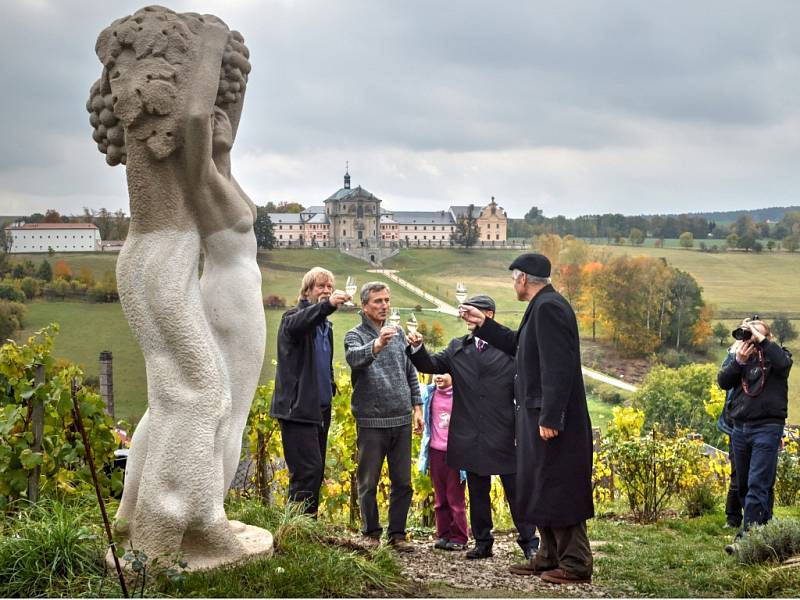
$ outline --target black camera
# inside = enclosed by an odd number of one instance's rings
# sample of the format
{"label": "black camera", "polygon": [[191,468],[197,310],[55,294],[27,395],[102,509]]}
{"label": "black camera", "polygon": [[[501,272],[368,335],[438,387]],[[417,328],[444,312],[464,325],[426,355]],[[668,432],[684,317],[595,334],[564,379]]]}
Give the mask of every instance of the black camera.
{"label": "black camera", "polygon": [[[748,328],[744,328],[740,326],[733,330],[732,333],[733,338],[737,340],[742,341],[751,339],[752,335],[752,331]],[[759,321],[760,319],[759,315],[754,315],[747,320],[749,321]]]}

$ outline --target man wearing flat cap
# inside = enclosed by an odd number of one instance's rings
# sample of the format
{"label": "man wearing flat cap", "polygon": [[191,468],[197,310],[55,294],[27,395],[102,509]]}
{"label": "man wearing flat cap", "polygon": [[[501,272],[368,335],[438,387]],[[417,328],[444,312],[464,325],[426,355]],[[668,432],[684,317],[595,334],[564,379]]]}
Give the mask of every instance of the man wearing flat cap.
{"label": "man wearing flat cap", "polygon": [[[453,379],[454,398],[449,427],[446,462],[453,470],[466,470],[470,501],[470,519],[475,545],[465,556],[470,559],[491,558],[493,542],[492,530],[493,526],[490,497],[491,475],[500,476],[518,534],[518,542],[528,560],[535,554],[539,541],[535,534],[535,524],[520,517],[516,507],[517,488],[515,479],[516,461],[514,445],[514,390],[515,368],[513,357],[473,335],[474,325],[468,323],[469,334],[453,339],[441,353],[429,354],[418,331],[409,334],[407,352],[418,371],[431,374],[450,373]],[[464,304],[475,308],[488,320],[494,319],[495,303],[489,296],[477,295],[468,299]]]}
{"label": "man wearing flat cap", "polygon": [[591,580],[592,560],[585,520],[594,516],[591,485],[592,459],[591,427],[582,376],[577,321],[571,306],[550,284],[550,261],[541,254],[530,253],[519,256],[510,266],[518,300],[530,302],[516,332],[496,323],[474,307],[464,304],[460,307],[463,319],[476,326],[472,333],[516,358],[515,398],[518,406],[516,426],[517,490],[518,510],[526,520],[537,523],[541,538],[540,547],[532,561],[511,567],[512,572],[522,575],[540,575],[543,580],[552,583],[585,583]]}

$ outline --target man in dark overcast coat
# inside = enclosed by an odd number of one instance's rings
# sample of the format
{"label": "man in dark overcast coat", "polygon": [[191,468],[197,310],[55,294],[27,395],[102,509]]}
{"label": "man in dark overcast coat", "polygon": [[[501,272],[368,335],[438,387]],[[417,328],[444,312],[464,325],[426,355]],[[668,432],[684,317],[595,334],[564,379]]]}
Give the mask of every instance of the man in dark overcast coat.
{"label": "man in dark overcast coat", "polygon": [[[527,558],[532,558],[540,542],[535,535],[535,525],[520,517],[516,507],[516,461],[514,443],[514,427],[515,419],[514,398],[515,362],[512,356],[494,347],[470,333],[462,337],[454,338],[442,352],[429,354],[419,333],[415,332],[408,335],[409,346],[407,352],[418,371],[431,374],[448,373],[453,377],[454,400],[449,427],[446,462],[451,469],[466,471],[470,498],[470,522],[476,546],[465,555],[470,559],[491,558],[494,539],[491,532],[493,526],[490,497],[491,475],[500,476],[518,534],[518,543]],[[493,318],[496,306],[493,299],[483,294],[469,299],[464,303],[478,309],[489,319]]]}
{"label": "man in dark overcast coat", "polygon": [[515,397],[519,408],[517,416],[517,484],[518,510],[539,527],[541,542],[539,550],[531,561],[511,567],[512,572],[522,575],[540,575],[543,580],[553,583],[585,583],[591,580],[592,560],[585,520],[594,516],[591,485],[592,463],[592,445],[591,428],[581,369],[579,339],[576,317],[570,305],[550,284],[550,261],[543,255],[531,253],[519,256],[510,266],[518,300],[530,302],[516,333],[488,318],[478,309],[465,305],[460,306],[464,320],[477,325],[473,334],[516,357],[517,377],[515,385]]}

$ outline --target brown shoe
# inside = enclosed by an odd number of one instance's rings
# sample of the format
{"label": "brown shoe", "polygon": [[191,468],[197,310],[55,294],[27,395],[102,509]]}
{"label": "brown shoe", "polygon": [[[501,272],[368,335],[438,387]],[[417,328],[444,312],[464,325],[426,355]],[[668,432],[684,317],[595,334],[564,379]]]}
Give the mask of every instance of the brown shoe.
{"label": "brown shoe", "polygon": [[527,576],[541,576],[543,573],[553,569],[553,567],[543,567],[536,564],[535,565],[534,558],[525,562],[512,565],[509,567],[509,571],[513,574]]}
{"label": "brown shoe", "polygon": [[541,579],[546,582],[558,584],[578,584],[591,583],[591,577],[586,577],[573,573],[572,573],[560,568],[551,570],[541,573]]}
{"label": "brown shoe", "polygon": [[404,553],[409,553],[414,551],[414,547],[412,545],[402,538],[390,538],[388,541],[388,545],[397,552]]}
{"label": "brown shoe", "polygon": [[380,537],[378,536],[363,535],[362,540],[365,546],[369,548],[376,548],[380,545],[381,541]]}

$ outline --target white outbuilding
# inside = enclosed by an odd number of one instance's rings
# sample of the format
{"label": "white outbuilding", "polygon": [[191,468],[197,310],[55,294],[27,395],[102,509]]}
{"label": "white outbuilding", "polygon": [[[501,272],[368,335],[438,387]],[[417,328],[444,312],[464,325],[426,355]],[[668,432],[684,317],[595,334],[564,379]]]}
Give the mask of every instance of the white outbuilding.
{"label": "white outbuilding", "polygon": [[5,229],[8,244],[10,240],[9,253],[30,253],[47,252],[51,249],[57,252],[79,252],[96,251],[100,249],[101,236],[97,226],[90,223],[16,223],[7,225]]}

